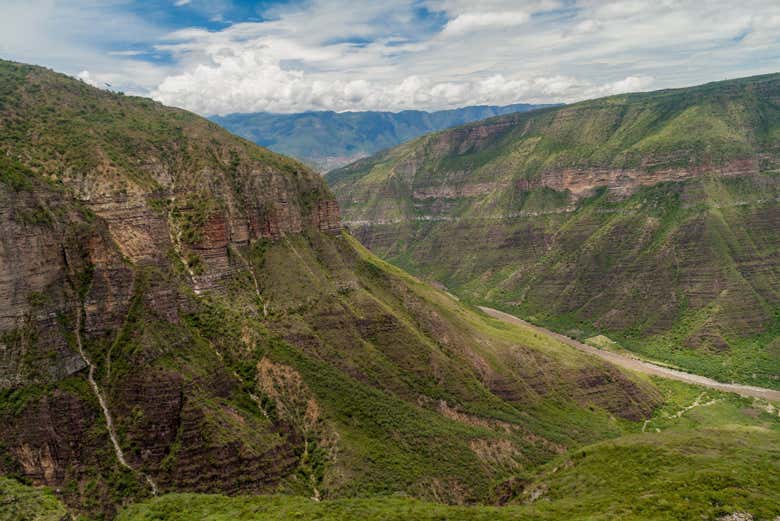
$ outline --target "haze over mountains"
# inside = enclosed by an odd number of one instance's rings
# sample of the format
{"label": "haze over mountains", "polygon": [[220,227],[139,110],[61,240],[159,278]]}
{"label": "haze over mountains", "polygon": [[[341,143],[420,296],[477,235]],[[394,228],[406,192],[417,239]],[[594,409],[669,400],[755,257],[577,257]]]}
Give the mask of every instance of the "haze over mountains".
{"label": "haze over mountains", "polygon": [[328,174],[326,178],[338,198],[344,221],[355,235],[375,253],[413,272],[443,283],[464,298],[499,306],[583,339],[603,333],[634,351],[721,379],[780,388],[780,111],[780,75],[772,74],[687,88],[610,97],[526,113],[504,116],[429,135]]}
{"label": "haze over mountains", "polygon": [[[202,117],[143,98],[111,93],[37,66],[0,60],[0,518],[53,520],[258,520],[731,519],[773,519],[780,514],[780,417],[776,404],[631,372],[583,352],[542,330],[491,318],[470,303],[490,302],[582,336],[596,327],[648,342],[658,356],[692,369],[776,387],[778,278],[778,74],[677,91],[615,97],[495,118],[426,136],[327,175],[336,193],[309,167],[239,138]],[[342,223],[379,254],[450,287],[464,299],[433,287],[363,248]],[[657,343],[658,338],[691,340],[682,350]],[[603,336],[588,339],[607,349],[620,349]]]}
{"label": "haze over mountains", "polygon": [[521,103],[505,106],[475,106],[430,112],[414,110],[398,112],[379,112],[375,111],[339,112],[326,111],[291,114],[255,113],[214,116],[210,118],[230,131],[259,145],[267,147],[276,152],[292,156],[324,172],[430,132],[498,115],[531,110],[550,105],[534,105]]}

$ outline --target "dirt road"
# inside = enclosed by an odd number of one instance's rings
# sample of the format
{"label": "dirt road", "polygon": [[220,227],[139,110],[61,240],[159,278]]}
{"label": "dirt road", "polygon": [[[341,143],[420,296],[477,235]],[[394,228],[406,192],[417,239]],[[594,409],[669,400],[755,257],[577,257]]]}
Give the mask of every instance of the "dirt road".
{"label": "dirt road", "polygon": [[760,398],[780,402],[780,391],[765,388],[736,384],[723,383],[706,377],[669,368],[658,365],[618,353],[602,350],[527,322],[514,316],[492,308],[480,306],[481,311],[495,318],[505,322],[525,326],[554,337],[564,343],[577,349],[601,358],[616,365],[651,375],[663,377],[703,386],[722,391],[732,392],[743,396]]}

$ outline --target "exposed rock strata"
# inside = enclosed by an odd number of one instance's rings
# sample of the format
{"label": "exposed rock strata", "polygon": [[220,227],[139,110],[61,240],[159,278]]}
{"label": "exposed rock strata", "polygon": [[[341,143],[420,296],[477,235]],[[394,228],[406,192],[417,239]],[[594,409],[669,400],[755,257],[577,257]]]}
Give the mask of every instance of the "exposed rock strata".
{"label": "exposed rock strata", "polygon": [[718,165],[703,164],[686,167],[662,167],[656,170],[640,169],[589,168],[585,169],[570,168],[541,172],[539,181],[518,180],[518,189],[529,190],[540,187],[546,187],[558,191],[569,191],[575,200],[590,195],[598,188],[605,188],[617,196],[626,197],[634,193],[639,187],[650,186],[664,182],[678,182],[706,175],[717,177],[745,177],[759,174],[758,160],[749,158]]}

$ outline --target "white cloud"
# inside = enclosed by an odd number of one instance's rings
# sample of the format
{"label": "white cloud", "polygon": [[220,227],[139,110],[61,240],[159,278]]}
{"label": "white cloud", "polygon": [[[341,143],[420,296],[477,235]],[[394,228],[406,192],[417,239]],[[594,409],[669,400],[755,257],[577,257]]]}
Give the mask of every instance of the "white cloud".
{"label": "white cloud", "polygon": [[611,92],[615,94],[621,93],[641,91],[647,89],[654,81],[652,77],[648,76],[629,76],[622,80],[607,85]]}
{"label": "white cloud", "polygon": [[53,0],[0,0],[2,4],[0,22],[0,57],[47,66],[59,71],[75,75],[87,69],[91,75],[113,83],[126,92],[147,93],[170,72],[167,67],[140,60],[122,51],[114,52],[107,48],[115,44],[119,45],[129,41],[147,42],[162,37],[164,30],[130,12],[123,10],[121,1],[89,0],[71,0],[64,2]]}
{"label": "white cloud", "polygon": [[108,54],[112,56],[139,56],[144,54],[144,52],[143,51],[133,50],[122,50],[120,51],[109,51]]}
{"label": "white cloud", "polygon": [[91,75],[88,70],[83,70],[77,74],[76,78],[81,80],[88,84],[96,87],[100,87],[100,83],[94,78]]}
{"label": "white cloud", "polygon": [[265,57],[262,49],[246,50],[238,55],[224,56],[225,48],[219,48],[219,54],[213,57],[216,63],[211,66],[199,65],[188,73],[167,77],[153,93],[153,97],[167,104],[178,104],[200,113],[221,114],[236,112],[236,107],[245,112],[263,111],[282,112],[309,110],[400,110],[424,107],[433,109],[478,104],[508,104],[523,100],[557,100],[600,96],[640,90],[652,84],[653,79],[646,76],[629,76],[617,81],[599,85],[567,76],[533,77],[493,75],[486,78],[456,81],[433,81],[429,78],[411,75],[392,82],[369,81],[364,79],[343,80],[339,79],[323,80],[317,75],[300,70],[285,70],[274,60]]}
{"label": "white cloud", "polygon": [[[773,21],[780,15],[780,6],[770,1],[747,2],[745,6],[732,6],[724,0],[717,0],[704,7],[699,2],[635,0],[609,4],[596,0],[580,0],[576,5],[550,0],[520,2],[496,0],[481,2],[479,12],[471,1],[429,0],[428,7],[447,16],[444,26],[416,38],[404,5],[380,6],[370,2],[353,9],[341,0],[311,2],[305,9],[278,8],[272,22],[237,25],[220,32],[178,31],[165,47],[193,64],[164,80],[152,94],[165,103],[178,104],[203,113],[264,110],[286,112],[313,109],[353,110],[366,109],[446,108],[465,104],[566,101],[659,87],[676,86],[765,71],[778,44]],[[351,38],[366,38],[370,43],[358,46],[343,42]]]}
{"label": "white cloud", "polygon": [[[70,73],[89,71],[89,79],[99,84],[110,82],[118,89],[149,94],[162,101],[205,114],[264,110],[286,112],[314,109],[354,110],[369,109],[399,110],[409,108],[437,109],[472,104],[569,101],[630,91],[686,85],[777,70],[777,57],[780,50],[780,4],[775,0],[744,0],[736,4],[726,0],[627,0],[613,3],[597,0],[481,0],[478,5],[472,0],[400,0],[392,2],[355,2],[351,0],[311,0],[281,5],[262,12],[264,21],[237,23],[218,31],[190,27],[168,32],[120,7],[130,0],[75,0],[65,3],[54,0],[0,0],[5,2],[0,27],[0,54],[14,59],[42,63]],[[150,50],[170,59],[156,63],[149,62]],[[423,5],[434,15],[424,19],[415,14]]]}
{"label": "white cloud", "polygon": [[444,36],[451,37],[462,35],[471,32],[489,29],[501,29],[513,27],[521,25],[528,21],[529,15],[522,11],[501,11],[497,12],[470,12],[459,15],[447,23],[442,33]]}
{"label": "white cloud", "polygon": [[191,0],[175,0],[174,5],[177,7],[179,7],[187,5],[191,3]]}

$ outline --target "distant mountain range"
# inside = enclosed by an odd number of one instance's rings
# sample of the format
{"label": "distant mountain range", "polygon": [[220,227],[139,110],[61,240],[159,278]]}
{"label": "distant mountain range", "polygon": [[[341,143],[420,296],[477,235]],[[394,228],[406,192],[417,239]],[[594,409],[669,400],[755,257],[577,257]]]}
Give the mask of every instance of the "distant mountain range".
{"label": "distant mountain range", "polygon": [[409,110],[395,113],[374,111],[350,112],[317,111],[291,114],[259,113],[238,113],[225,116],[215,116],[210,119],[236,134],[277,152],[293,156],[323,172],[345,165],[353,161],[428,133],[495,116],[518,112],[524,112],[548,106],[519,103],[505,106],[474,106],[432,112]]}

